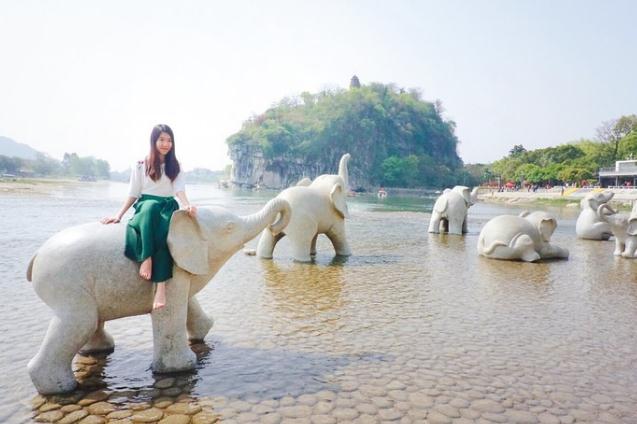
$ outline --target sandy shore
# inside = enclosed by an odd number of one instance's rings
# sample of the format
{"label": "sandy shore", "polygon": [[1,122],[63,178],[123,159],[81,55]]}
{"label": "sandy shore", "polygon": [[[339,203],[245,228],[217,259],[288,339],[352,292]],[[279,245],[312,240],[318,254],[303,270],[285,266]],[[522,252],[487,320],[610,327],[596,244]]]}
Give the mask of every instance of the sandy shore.
{"label": "sandy shore", "polygon": [[80,187],[89,184],[101,184],[104,182],[82,182],[77,180],[69,179],[19,178],[13,179],[0,179],[0,195],[5,194],[43,194],[45,195],[62,189],[76,186]]}
{"label": "sandy shore", "polygon": [[[579,207],[580,200],[589,193],[593,191],[601,191],[604,189],[594,188],[596,189],[586,188],[571,188],[565,190],[563,194],[557,190],[532,192],[524,191],[511,191],[499,192],[495,190],[484,189],[480,191],[478,196],[480,200],[487,202],[515,204],[540,203],[555,203],[564,204],[567,206]],[[615,193],[612,203],[622,206],[627,206],[637,199],[637,189],[612,189],[611,191]]]}

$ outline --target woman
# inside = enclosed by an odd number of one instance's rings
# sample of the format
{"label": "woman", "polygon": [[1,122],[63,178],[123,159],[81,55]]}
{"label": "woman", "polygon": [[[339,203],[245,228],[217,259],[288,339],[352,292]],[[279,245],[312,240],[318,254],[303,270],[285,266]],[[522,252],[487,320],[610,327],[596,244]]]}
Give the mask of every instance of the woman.
{"label": "woman", "polygon": [[172,277],[172,269],[173,261],[168,250],[166,242],[170,220],[173,212],[180,208],[174,197],[178,198],[182,206],[192,217],[196,217],[196,207],[190,204],[185,192],[184,178],[175,154],[174,136],[170,126],[159,124],[152,129],[150,140],[150,153],[144,160],[136,163],[132,168],[129,189],[129,196],[116,216],[101,219],[102,224],[118,223],[129,208],[133,206],[136,212],[127,225],[126,234],[125,254],[128,258],[141,263],[139,275],[143,278],[157,284],[152,309],[159,309],[166,305],[165,282]]}

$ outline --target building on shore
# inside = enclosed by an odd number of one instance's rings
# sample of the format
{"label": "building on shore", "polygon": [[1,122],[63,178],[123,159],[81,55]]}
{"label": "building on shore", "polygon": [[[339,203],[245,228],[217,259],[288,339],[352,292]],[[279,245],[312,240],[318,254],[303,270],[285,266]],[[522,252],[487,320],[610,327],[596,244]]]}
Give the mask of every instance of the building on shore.
{"label": "building on shore", "polygon": [[604,188],[611,187],[633,187],[637,186],[637,160],[623,160],[621,161],[616,161],[615,166],[608,168],[600,168],[598,172],[598,177],[599,185]]}

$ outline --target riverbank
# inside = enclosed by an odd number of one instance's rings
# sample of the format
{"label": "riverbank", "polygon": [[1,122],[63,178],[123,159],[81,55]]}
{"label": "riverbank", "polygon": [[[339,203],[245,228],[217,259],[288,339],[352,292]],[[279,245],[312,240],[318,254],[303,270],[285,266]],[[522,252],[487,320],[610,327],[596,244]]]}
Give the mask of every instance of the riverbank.
{"label": "riverbank", "polygon": [[93,185],[102,183],[100,182],[86,182],[70,179],[56,179],[34,178],[4,178],[0,180],[0,194],[48,194],[66,188],[75,186],[79,187],[93,184]]}
{"label": "riverbank", "polygon": [[[486,202],[512,204],[544,204],[579,207],[579,202],[590,192],[606,190],[599,188],[571,188],[565,190],[564,193],[559,189],[532,192],[524,191],[508,191],[500,192],[496,190],[482,189],[479,192],[478,199]],[[637,200],[637,189],[605,189],[615,193],[611,204],[620,207],[630,207],[633,201]]]}

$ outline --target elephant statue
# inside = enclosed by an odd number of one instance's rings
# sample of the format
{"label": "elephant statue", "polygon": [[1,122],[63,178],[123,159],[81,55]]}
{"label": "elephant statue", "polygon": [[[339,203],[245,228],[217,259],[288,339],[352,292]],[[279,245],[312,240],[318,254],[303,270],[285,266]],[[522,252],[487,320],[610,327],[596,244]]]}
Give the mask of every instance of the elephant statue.
{"label": "elephant statue", "polygon": [[630,215],[621,214],[612,209],[608,204],[602,204],[598,207],[597,214],[600,220],[609,225],[611,231],[615,238],[615,249],[613,254],[616,256],[621,256],[625,258],[637,258],[637,202],[635,202]]}
{"label": "elephant statue", "polygon": [[55,234],[40,247],[28,266],[27,279],[32,282],[36,293],[53,311],[54,315],[40,349],[28,364],[30,376],[38,391],[44,395],[72,391],[77,386],[72,369],[72,359],[76,353],[109,352],[114,349],[113,338],[104,331],[104,322],[123,317],[151,313],[154,343],[152,370],[156,372],[171,372],[194,369],[197,358],[188,345],[188,341],[203,340],[214,322],[203,311],[195,296],[212,278],[231,256],[268,226],[273,234],[278,234],[289,221],[291,210],[285,199],[271,199],[260,211],[248,216],[237,216],[222,208],[201,208],[194,219],[185,211],[177,211],[172,215],[167,241],[168,247],[174,260],[173,277],[166,284],[166,307],[152,311],[154,286],[139,276],[138,265],[123,255],[126,224],[105,225],[94,223],[72,227]]}
{"label": "elephant statue", "polygon": [[433,208],[428,230],[429,233],[447,232],[451,234],[461,235],[467,232],[467,217],[469,207],[476,203],[478,187],[476,187],[470,192],[469,188],[465,186],[456,186],[452,189],[445,189],[444,191],[436,201]]}
{"label": "elephant statue", "polygon": [[550,244],[550,238],[557,226],[557,222],[555,218],[545,212],[540,211],[531,213],[524,211],[519,216],[509,215],[496,216],[486,223],[480,233],[478,241],[478,253],[488,258],[508,260],[520,260],[528,262],[534,262],[541,259],[560,258],[566,259],[570,255],[568,250]]}
{"label": "elephant statue", "polygon": [[599,216],[597,212],[600,205],[608,203],[614,196],[613,192],[607,190],[600,192],[589,192],[580,202],[581,211],[576,222],[576,234],[578,238],[593,240],[608,240],[612,234],[611,228],[608,222],[603,221]]}
{"label": "elephant statue", "polygon": [[348,191],[348,169],[347,165],[350,158],[349,153],[342,156],[339,163],[339,175],[327,174],[319,176],[311,182],[306,178],[302,179],[297,185],[284,190],[275,198],[286,200],[290,205],[292,211],[290,221],[284,231],[276,233],[267,228],[262,233],[257,246],[257,256],[266,259],[272,259],[273,251],[278,241],[287,235],[291,242],[294,260],[300,262],[310,262],[312,256],[316,254],[316,241],[319,234],[325,234],[333,244],[336,254],[340,256],[351,256],[351,249],[346,239],[345,226],[345,220],[349,215],[346,199]]}

